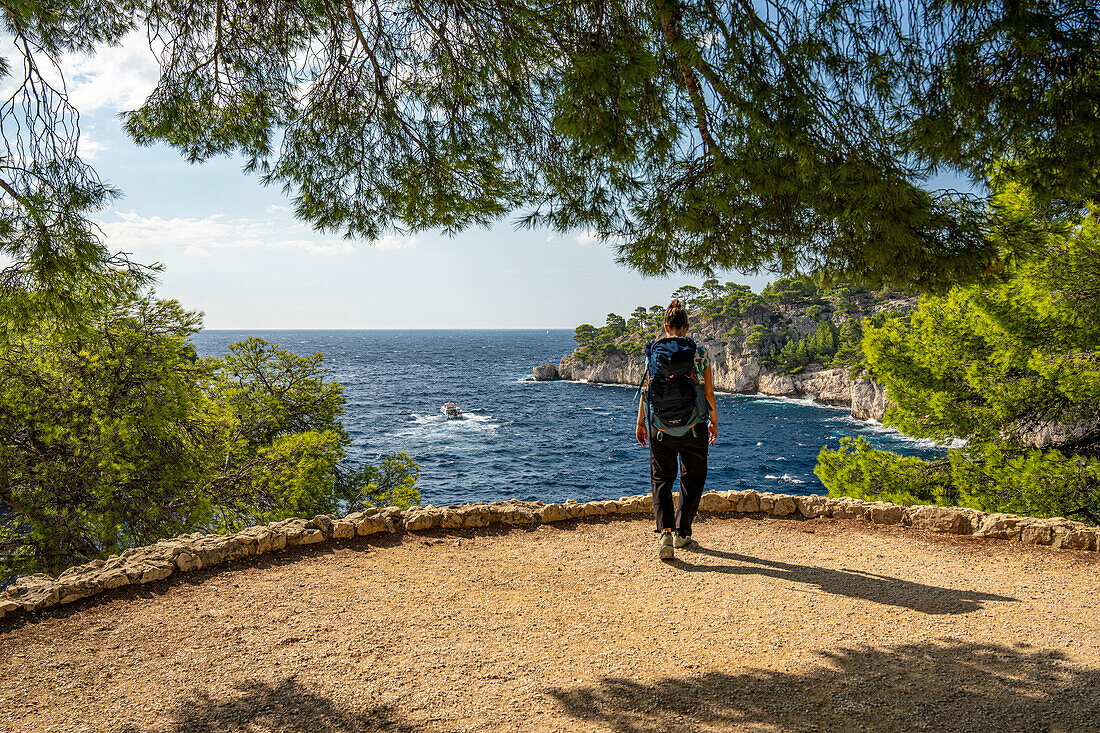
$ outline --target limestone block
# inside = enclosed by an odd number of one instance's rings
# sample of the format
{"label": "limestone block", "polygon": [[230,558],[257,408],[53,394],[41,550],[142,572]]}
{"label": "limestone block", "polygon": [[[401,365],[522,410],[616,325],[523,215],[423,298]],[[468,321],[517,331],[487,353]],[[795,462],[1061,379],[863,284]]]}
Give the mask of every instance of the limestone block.
{"label": "limestone block", "polygon": [[441,527],[448,529],[458,528],[462,527],[463,518],[461,514],[453,509],[445,509],[442,516],[441,523]]}
{"label": "limestone block", "polygon": [[361,536],[365,536],[389,531],[389,528],[381,515],[377,513],[371,514],[367,514],[358,524],[356,528],[357,535]]}
{"label": "limestone block", "polygon": [[619,500],[620,513],[626,514],[649,513],[652,511],[652,499],[650,495],[646,494],[644,495],[638,495],[630,497],[624,497]]}
{"label": "limestone block", "polygon": [[404,523],[406,531],[421,531],[433,528],[439,526],[442,518],[442,513],[434,509],[421,509],[416,511],[411,511],[406,514]]}
{"label": "limestone block", "polygon": [[286,546],[290,547],[299,545],[304,534],[309,529],[306,524],[306,520],[298,519],[290,519],[280,523],[279,530],[285,535],[286,541]]}
{"label": "limestone block", "polygon": [[560,379],[557,366],[553,364],[545,364],[533,368],[533,373],[535,381],[554,381]]}
{"label": "limestone block", "polygon": [[227,559],[228,555],[227,548],[223,546],[209,546],[198,550],[195,555],[201,564],[201,568],[209,568],[224,563]]}
{"label": "limestone block", "polygon": [[986,515],[975,533],[978,536],[1002,539],[1019,539],[1021,531],[1025,518],[1017,515],[998,513]]}
{"label": "limestone block", "polygon": [[13,613],[23,608],[21,604],[14,600],[10,599],[0,598],[0,618],[5,614]]}
{"label": "limestone block", "polygon": [[142,584],[158,581],[169,577],[173,572],[175,568],[174,562],[160,562],[148,564],[144,566],[138,582]]}
{"label": "limestone block", "polygon": [[721,512],[730,511],[732,507],[728,498],[714,491],[705,491],[700,498],[699,510],[709,512]]}
{"label": "limestone block", "polygon": [[201,559],[190,553],[183,553],[176,557],[175,561],[177,569],[184,572],[201,569],[202,565]]}
{"label": "limestone block", "polygon": [[19,599],[21,606],[27,611],[36,611],[51,607],[58,603],[60,596],[60,592],[58,587],[55,586],[51,587],[38,587],[28,592]]}
{"label": "limestone block", "polygon": [[766,513],[771,513],[774,505],[774,501],[777,495],[770,492],[765,492],[758,495],[758,511]]}
{"label": "limestone block", "polygon": [[184,552],[189,551],[191,546],[189,540],[180,538],[174,538],[169,540],[163,540],[152,546],[150,555],[159,559],[173,559]]}
{"label": "limestone block", "polygon": [[876,524],[892,525],[901,523],[905,517],[905,508],[901,506],[886,502],[877,501],[872,504],[870,511],[870,521]]}
{"label": "limestone block", "polygon": [[526,524],[538,521],[538,514],[525,507],[516,507],[503,513],[503,521],[507,524]]}
{"label": "limestone block", "polygon": [[270,543],[271,551],[277,551],[285,549],[286,545],[286,535],[278,531],[270,530]]}
{"label": "limestone block", "polygon": [[1052,542],[1053,546],[1066,549],[1087,550],[1094,550],[1095,533],[1093,529],[1080,522],[1066,521],[1055,527]]}
{"label": "limestone block", "polygon": [[800,496],[796,498],[796,503],[799,511],[802,516],[808,518],[815,518],[821,516],[828,516],[829,512],[829,508],[825,497],[820,495],[812,495],[808,496]]}
{"label": "limestone block", "polygon": [[869,513],[869,503],[849,497],[827,498],[826,503],[829,509],[830,516],[841,519],[866,519]]}
{"label": "limestone block", "polygon": [[979,530],[987,515],[985,512],[979,510],[966,508],[968,509],[963,509],[964,515],[964,521],[970,525],[964,526],[962,534],[974,534]]}
{"label": "limestone block", "polygon": [[333,538],[335,519],[332,515],[318,515],[308,522],[307,528],[315,529],[321,531],[324,538]]}
{"label": "limestone block", "polygon": [[607,515],[618,514],[622,513],[621,506],[619,502],[615,500],[607,500],[603,502],[605,507]]}
{"label": "limestone block", "polygon": [[543,522],[555,522],[568,519],[568,515],[560,504],[548,504],[541,509],[539,513],[539,519]]}
{"label": "limestone block", "polygon": [[794,513],[797,509],[797,505],[795,497],[787,495],[777,495],[773,500],[771,513],[776,516],[786,516]]}
{"label": "limestone block", "polygon": [[923,505],[908,508],[906,512],[906,522],[915,528],[938,532],[954,534],[972,534],[980,525],[984,514],[971,509],[956,507],[947,507]]}
{"label": "limestone block", "polygon": [[324,532],[318,529],[306,529],[302,534],[298,541],[298,544],[303,546],[323,542],[326,538]]}
{"label": "limestone block", "polygon": [[[469,511],[459,512],[462,527],[471,528],[483,527],[489,525],[494,518],[501,515],[501,513],[491,512]],[[510,518],[511,511],[507,514]]]}
{"label": "limestone block", "polygon": [[334,522],[333,531],[333,538],[346,539],[353,538],[356,532],[354,523],[344,520],[338,520]]}
{"label": "limestone block", "polygon": [[59,603],[66,604],[99,593],[102,589],[99,580],[100,571],[96,563],[88,563],[65,570],[52,585],[59,590]]}
{"label": "limestone block", "polygon": [[110,589],[124,586],[130,584],[130,580],[126,573],[120,569],[116,568],[103,572],[99,579],[101,586],[105,589]]}
{"label": "limestone block", "polygon": [[[255,554],[265,554],[271,552],[275,549],[274,542],[274,533],[265,527],[256,528],[255,536],[257,543]],[[354,534],[354,525],[352,525],[352,530]]]}
{"label": "limestone block", "polygon": [[96,594],[102,591],[98,586],[79,584],[59,583],[59,604],[64,605]]}
{"label": "limestone block", "polygon": [[907,508],[905,512],[905,523],[916,528],[940,531],[948,531],[943,527],[952,523],[954,515],[944,515],[946,508],[933,505],[915,505]]}
{"label": "limestone block", "polygon": [[29,593],[33,590],[39,590],[52,587],[55,583],[54,578],[47,574],[43,573],[36,573],[31,575],[19,577],[6,589],[5,594],[10,597],[20,597]]}
{"label": "limestone block", "polygon": [[247,535],[237,534],[229,536],[229,541],[227,544],[227,559],[232,560],[239,559],[251,556],[256,554],[257,541],[254,537]]}
{"label": "limestone block", "polygon": [[740,492],[740,496],[737,500],[736,511],[743,513],[751,513],[760,511],[760,496],[757,491],[750,490]]}
{"label": "limestone block", "polygon": [[124,560],[118,555],[110,555],[104,563],[103,570],[116,569],[120,567],[124,564]]}
{"label": "limestone block", "polygon": [[600,516],[606,514],[606,511],[601,502],[593,501],[594,502],[589,502],[583,505],[583,511],[582,516],[588,517],[591,516]]}
{"label": "limestone block", "polygon": [[[1052,531],[1051,536],[1051,545],[1055,547],[1062,547],[1066,537],[1069,533],[1077,529],[1080,523],[1060,517],[1045,520],[1050,523]],[[1080,528],[1084,528],[1084,524],[1080,524]]]}
{"label": "limestone block", "polygon": [[569,518],[574,519],[585,516],[584,511],[586,505],[580,503],[573,499],[568,499],[563,505],[563,511],[566,512]]}
{"label": "limestone block", "polygon": [[1052,543],[1054,526],[1051,522],[1042,520],[1026,519],[1020,526],[1020,532],[1019,541],[1024,544],[1043,545],[1048,545]]}
{"label": "limestone block", "polygon": [[403,512],[399,507],[391,506],[383,509],[378,513],[389,532],[397,532],[403,529]]}

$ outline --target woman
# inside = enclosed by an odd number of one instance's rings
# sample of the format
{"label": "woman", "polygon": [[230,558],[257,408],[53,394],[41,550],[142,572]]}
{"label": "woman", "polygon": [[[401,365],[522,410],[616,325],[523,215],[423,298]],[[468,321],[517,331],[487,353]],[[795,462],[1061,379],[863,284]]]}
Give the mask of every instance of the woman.
{"label": "woman", "polygon": [[[639,402],[636,436],[641,445],[649,444],[652,496],[658,534],[658,557],[665,561],[674,557],[674,547],[685,547],[691,543],[691,525],[697,511],[707,476],[708,447],[717,440],[717,416],[710,359],[706,349],[686,338],[689,328],[687,313],[678,300],[673,300],[666,310],[664,321],[666,337],[647,346],[647,377],[642,387],[643,397]],[[654,395],[650,393],[651,381],[654,374],[664,379],[666,374],[675,373],[675,367],[660,366],[663,354],[680,353],[690,348],[695,350],[689,377],[697,390],[701,387],[705,395],[703,410],[686,408],[691,413],[681,428],[669,429],[653,411]],[[672,489],[676,479],[679,460],[681,489],[679,505],[673,508]],[[664,360],[665,365],[675,362],[675,355]]]}

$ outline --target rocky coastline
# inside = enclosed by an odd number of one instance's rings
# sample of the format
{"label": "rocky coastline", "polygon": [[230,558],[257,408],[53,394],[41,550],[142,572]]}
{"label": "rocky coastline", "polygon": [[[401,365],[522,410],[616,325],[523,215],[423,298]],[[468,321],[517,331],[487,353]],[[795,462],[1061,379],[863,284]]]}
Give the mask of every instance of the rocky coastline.
{"label": "rocky coastline", "polygon": [[[872,419],[881,421],[889,404],[883,386],[867,376],[852,378],[846,368],[824,368],[808,369],[793,375],[776,374],[765,369],[755,355],[731,355],[722,343],[700,341],[713,356],[712,368],[715,390],[723,392],[806,399],[825,405],[849,407],[853,418],[864,420]],[[583,381],[606,384],[639,385],[645,370],[643,355],[618,352],[598,361],[586,361],[575,352],[564,357],[556,368],[556,379]],[[544,365],[539,367],[543,376],[548,373]],[[547,381],[546,376],[536,377],[537,381]]]}
{"label": "rocky coastline", "polygon": [[[851,318],[857,319],[884,311],[908,311],[916,306],[915,298],[884,299],[870,295],[863,301],[853,297],[847,312],[826,312],[815,314],[806,305],[783,308],[757,305],[735,320],[707,319],[698,313],[692,315],[693,328],[689,335],[711,355],[715,390],[721,392],[805,399],[826,405],[848,407],[854,419],[882,421],[889,403],[883,387],[865,372],[853,374],[852,367],[812,363],[792,374],[765,365],[764,358],[778,343],[778,333],[786,340],[807,338],[823,320],[838,325]],[[557,365],[547,364],[534,367],[532,381],[573,380],[605,384],[640,385],[645,367],[640,341],[649,340],[637,333],[621,336],[607,353],[594,358],[584,346],[563,357]],[[762,332],[765,336],[753,338],[754,332]]]}
{"label": "rocky coastline", "polygon": [[[793,295],[779,290],[764,299],[733,288],[729,297],[743,297],[738,308],[717,308],[713,300],[692,310],[689,316],[692,328],[688,335],[710,353],[715,390],[728,393],[807,399],[824,405],[848,407],[854,419],[882,421],[889,404],[884,388],[861,366],[861,323],[885,313],[909,313],[917,306],[917,298],[893,291],[842,290],[840,294],[824,293]],[[660,335],[660,306],[652,307],[648,322],[640,307],[629,322],[609,313],[608,328],[578,327],[579,347],[556,363],[535,366],[532,381],[571,380],[635,386],[641,383],[645,368],[643,345]],[[832,332],[832,347],[819,349],[825,357],[817,359],[817,350],[793,364],[787,350],[796,345],[807,346],[823,333]],[[846,331],[855,334],[843,359],[838,352],[838,333],[843,338]],[[616,320],[621,327],[608,338],[604,335]]]}

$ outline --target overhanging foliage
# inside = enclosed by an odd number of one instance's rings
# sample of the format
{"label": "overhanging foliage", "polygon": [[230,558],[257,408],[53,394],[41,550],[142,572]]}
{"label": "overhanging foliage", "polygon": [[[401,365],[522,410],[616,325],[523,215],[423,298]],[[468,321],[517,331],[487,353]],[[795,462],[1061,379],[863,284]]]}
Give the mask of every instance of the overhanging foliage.
{"label": "overhanging foliage", "polygon": [[[359,0],[113,0],[2,4],[0,10],[26,61],[26,80],[15,100],[55,100],[44,107],[5,106],[6,119],[34,119],[45,108],[35,139],[60,142],[17,145],[0,167],[5,187],[3,252],[30,268],[43,247],[78,265],[105,253],[83,217],[110,194],[78,159],[64,91],[43,88],[36,64],[67,49],[88,50],[117,40],[131,27],[145,28],[161,59],[161,81],[145,105],[126,116],[126,126],[138,142],[168,142],[194,161],[229,152],[245,156],[247,169],[292,194],[298,215],[319,227],[373,240],[392,228],[461,230],[519,212],[522,225],[590,229],[617,246],[621,261],[648,274],[723,268],[860,275],[868,280],[937,289],[996,270],[1015,253],[1015,239],[997,245],[987,235],[999,216],[980,185],[998,164],[1031,189],[1042,212],[1077,212],[1098,190],[1100,151],[1100,13],[1090,0],[999,2],[988,0],[786,0],[714,2],[710,0],[515,0],[376,3]],[[932,187],[932,173],[975,181],[975,194]]]}

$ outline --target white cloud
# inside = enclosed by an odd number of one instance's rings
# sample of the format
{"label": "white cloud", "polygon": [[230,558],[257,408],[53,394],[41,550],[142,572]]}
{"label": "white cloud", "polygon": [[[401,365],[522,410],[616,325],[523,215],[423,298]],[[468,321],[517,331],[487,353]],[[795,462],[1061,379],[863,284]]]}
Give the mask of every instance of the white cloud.
{"label": "white cloud", "polygon": [[[259,221],[245,218],[231,219],[220,214],[202,218],[164,218],[157,216],[145,217],[134,211],[123,212],[115,211],[115,221],[100,222],[108,247],[114,250],[130,252],[173,249],[179,250],[186,256],[209,257],[214,250],[237,248],[297,249],[313,254],[326,255],[348,254],[356,248],[350,240],[326,238],[317,234],[301,222],[282,220]],[[383,241],[382,249],[394,249],[415,244],[415,239],[405,243]]]}
{"label": "white cloud", "polygon": [[270,214],[283,213],[290,211],[289,207],[282,205],[271,205],[265,208],[266,213]]}
{"label": "white cloud", "polygon": [[125,37],[119,46],[101,46],[95,54],[66,54],[61,60],[61,69],[67,84],[72,105],[83,114],[103,107],[115,112],[139,108],[155,86],[159,76],[159,63],[149,45],[143,32],[133,32]]}
{"label": "white cloud", "polygon": [[600,240],[596,233],[590,230],[584,230],[572,238],[574,242],[582,246],[586,246],[593,243],[599,242]]}
{"label": "white cloud", "polygon": [[111,149],[106,145],[90,138],[86,132],[82,132],[79,139],[78,150],[79,155],[86,160],[94,160],[101,152]]}
{"label": "white cloud", "polygon": [[376,248],[382,250],[390,250],[412,248],[418,244],[418,240],[415,236],[413,237],[401,239],[391,235],[387,235],[378,240],[376,240],[371,244]]}
{"label": "white cloud", "polygon": [[618,244],[622,242],[622,237],[617,235],[610,236],[605,238],[600,237],[596,232],[586,229],[577,234],[572,237],[572,241],[581,246],[587,246],[595,243]]}

